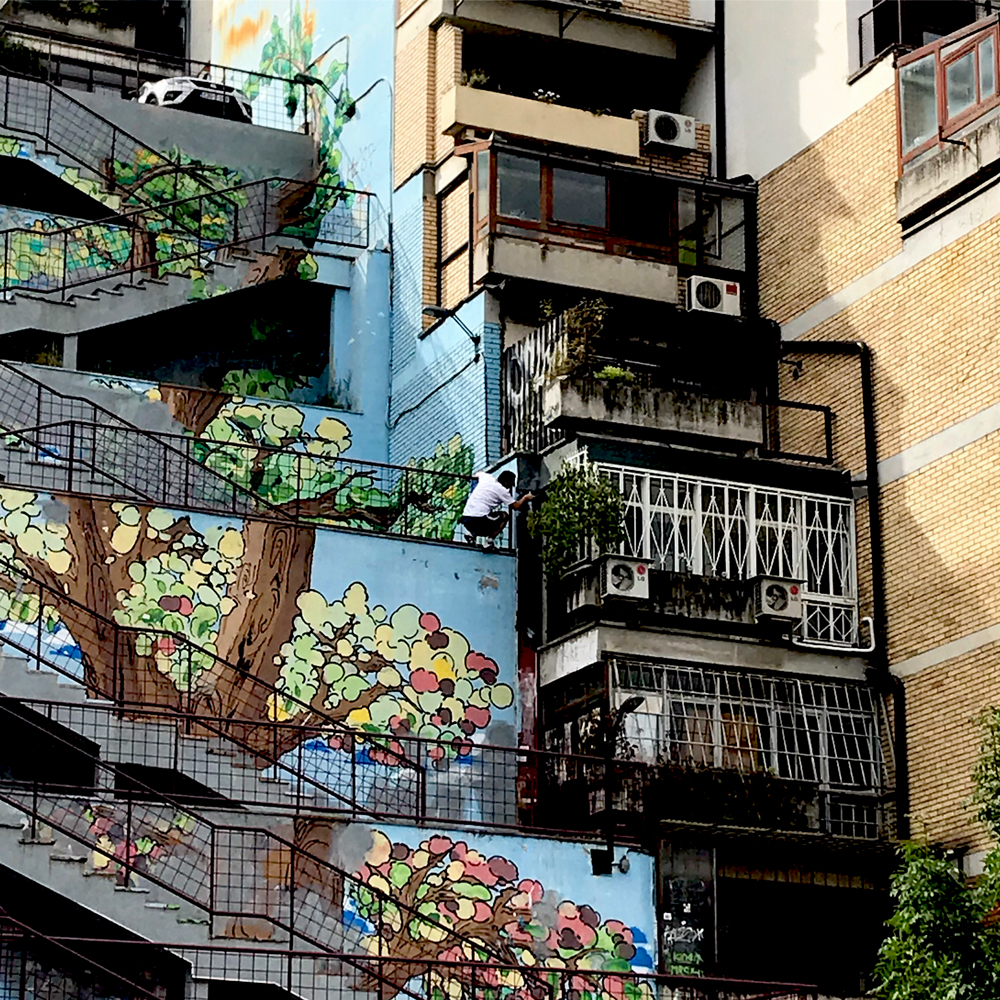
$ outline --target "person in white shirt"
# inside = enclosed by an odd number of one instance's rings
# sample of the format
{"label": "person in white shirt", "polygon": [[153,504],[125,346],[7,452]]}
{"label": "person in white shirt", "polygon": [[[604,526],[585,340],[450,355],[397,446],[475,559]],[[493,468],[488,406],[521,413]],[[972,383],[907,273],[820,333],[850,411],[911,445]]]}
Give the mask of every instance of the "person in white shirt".
{"label": "person in white shirt", "polygon": [[488,548],[492,542],[508,523],[510,515],[504,507],[517,510],[535,497],[529,492],[517,500],[512,493],[516,480],[514,473],[508,470],[495,477],[483,471],[475,473],[477,484],[467,500],[460,522],[467,530],[466,540],[474,544],[477,537],[484,537]]}

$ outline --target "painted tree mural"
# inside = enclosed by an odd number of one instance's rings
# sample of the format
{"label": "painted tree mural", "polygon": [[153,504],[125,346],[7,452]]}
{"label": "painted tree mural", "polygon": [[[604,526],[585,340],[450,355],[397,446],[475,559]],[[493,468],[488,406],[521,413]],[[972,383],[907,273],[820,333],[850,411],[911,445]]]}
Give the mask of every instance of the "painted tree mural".
{"label": "painted tree mural", "polygon": [[[262,47],[258,73],[284,78],[284,103],[290,119],[303,111],[298,105],[303,98],[308,102],[304,114],[310,133],[318,142],[319,171],[316,180],[323,188],[318,189],[315,198],[304,208],[301,223],[286,230],[292,235],[315,236],[319,222],[338,202],[351,199],[340,171],[342,154],[338,144],[343,128],[354,112],[354,105],[346,85],[347,63],[332,57],[329,51],[314,54],[315,14],[297,0],[292,7],[287,29],[283,28],[277,16],[272,19],[270,37]],[[251,101],[257,98],[266,83],[259,77],[251,77],[244,89]],[[340,83],[338,93],[333,89]]]}
{"label": "painted tree mural", "polygon": [[[363,582],[352,583],[339,598],[322,594],[311,586],[315,528],[278,519],[212,523],[159,508],[69,496],[55,500],[33,492],[0,488],[0,620],[41,629],[46,636],[71,635],[70,656],[77,655],[86,679],[106,693],[115,681],[115,659],[127,661],[125,697],[135,701],[182,701],[199,710],[235,719],[272,719],[315,728],[330,719],[368,732],[435,737],[448,741],[448,749],[433,748],[432,755],[458,754],[513,701],[513,690],[499,679],[499,666],[430,610],[407,604],[391,610],[372,602]],[[302,409],[164,386],[153,391],[191,431],[212,436],[196,447],[203,463],[256,490],[276,508],[291,503],[302,518],[386,530],[411,506],[434,532],[434,517],[452,518],[447,498],[420,491],[429,470],[415,462],[410,483],[385,492],[375,487],[371,472],[335,462],[350,445],[349,428],[330,416],[307,432]],[[456,446],[424,465],[468,462],[468,455]],[[464,480],[440,476],[455,490]],[[102,621],[128,629],[124,638]],[[282,750],[297,742],[291,731]]]}
{"label": "painted tree mural", "polygon": [[348,464],[344,456],[352,444],[349,426],[335,417],[323,417],[309,430],[306,413],[301,407],[163,386],[151,393],[153,399],[163,399],[186,428],[199,439],[192,447],[192,454],[200,462],[276,507],[293,503],[296,516],[328,524],[382,531],[399,531],[421,537],[451,539],[464,506],[473,464],[472,448],[464,445],[459,434],[437,446],[433,455],[411,460],[404,471],[394,471],[364,463]]}
{"label": "painted tree mural", "polygon": [[[496,997],[536,997],[537,987],[556,975],[578,974],[572,987],[582,993],[602,993],[623,1000],[640,1000],[650,994],[640,983],[619,977],[630,972],[638,954],[633,930],[620,920],[604,918],[590,906],[563,899],[535,879],[523,877],[514,863],[503,856],[486,857],[464,841],[441,835],[428,837],[415,848],[400,842],[393,843],[385,833],[375,829],[371,847],[356,875],[372,890],[349,885],[350,906],[367,929],[366,948],[370,954],[392,959],[385,973],[399,987],[424,970],[421,964],[432,960],[489,962],[527,967],[526,972],[475,969],[476,983],[497,990]],[[444,984],[446,995],[460,996],[461,986],[470,984],[471,969],[454,969],[455,990]],[[427,924],[405,917],[409,907],[433,921]],[[468,940],[457,945],[449,932]]]}

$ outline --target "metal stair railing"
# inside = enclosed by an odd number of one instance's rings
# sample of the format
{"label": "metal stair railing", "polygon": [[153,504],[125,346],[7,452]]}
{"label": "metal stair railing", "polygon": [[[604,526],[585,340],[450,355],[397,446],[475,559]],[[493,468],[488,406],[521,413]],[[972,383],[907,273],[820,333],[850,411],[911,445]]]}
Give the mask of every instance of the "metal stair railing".
{"label": "metal stair railing", "polygon": [[[43,61],[46,81],[61,87],[64,81],[85,85],[88,91],[118,92],[123,99],[133,98],[142,84],[178,76],[206,77],[222,85],[244,90],[250,85],[257,94],[256,100],[252,96],[253,124],[285,131],[309,132],[308,97],[311,84],[292,75],[285,77],[121,45],[101,39],[84,38],[71,33],[0,18],[0,35],[19,39]],[[117,77],[118,86],[109,86],[108,79]]]}
{"label": "metal stair railing", "polygon": [[[195,979],[229,979],[242,982],[268,980],[299,996],[308,995],[315,1000],[357,1000],[358,993],[366,993],[371,1000],[392,1000],[397,994],[395,967],[405,965],[414,970],[410,990],[419,990],[421,1000],[600,1000],[756,1000],[818,1000],[818,987],[812,984],[782,983],[710,976],[538,967],[532,969],[546,981],[542,985],[522,979],[523,966],[442,959],[403,961],[382,956],[336,955],[336,959],[363,973],[371,989],[344,976],[326,975],[318,986],[313,979],[314,970],[327,956],[320,952],[290,949],[275,953],[246,946],[225,944],[193,945],[116,939],[113,944],[153,955],[160,949],[167,949],[191,963]],[[109,943],[102,939],[60,936],[57,940],[80,946]]]}
{"label": "metal stair railing", "polygon": [[[120,995],[133,1000],[164,1000],[163,995],[152,992],[69,946],[63,941],[44,934],[0,910],[0,974],[5,1000],[35,1000],[41,996],[57,997],[61,1000],[96,1000],[109,995],[99,988],[114,985],[125,991]],[[54,983],[51,972],[57,972],[58,978]],[[72,972],[66,966],[76,966]]]}
{"label": "metal stair railing", "polygon": [[[250,721],[274,719],[278,699],[302,712],[310,726],[341,737],[349,747],[370,746],[383,761],[383,788],[408,786],[413,790],[406,814],[421,816],[424,808],[424,768],[394,747],[392,738],[360,732],[254,674],[246,667],[234,665],[180,633],[142,627],[124,626],[67,597],[8,560],[0,559],[0,580],[11,585],[13,598],[37,607],[40,620],[32,638],[28,633],[15,635],[9,629],[0,634],[0,647],[7,645],[35,661],[84,685],[88,691],[124,710],[146,705],[161,709],[170,708],[187,715],[228,716],[234,725],[244,721],[220,710],[216,696],[220,682],[229,685]],[[292,750],[294,734],[275,729],[271,738],[250,749],[275,766],[286,748],[273,743],[280,731]],[[80,656],[55,632],[47,633],[40,623],[45,607],[58,612],[58,620],[79,645]],[[177,676],[187,678],[186,690],[180,690],[164,678],[156,658],[168,661]],[[85,643],[101,650],[107,662],[92,663],[81,653]],[[341,795],[352,809],[376,814]],[[408,774],[407,781],[400,780],[400,773]]]}
{"label": "metal stair railing", "polygon": [[[7,447],[34,453],[36,461],[51,462],[55,469],[60,461],[59,444],[63,445],[76,466],[102,481],[120,488],[128,499],[158,505],[176,505],[182,498],[185,508],[199,511],[228,513],[238,517],[263,516],[288,521],[294,520],[289,512],[206,465],[195,462],[163,438],[138,427],[87,398],[62,394],[5,362],[0,362],[0,436],[5,436]],[[58,428],[64,425],[65,439],[59,441]],[[57,428],[43,441],[49,427]],[[82,423],[86,425],[85,438],[80,432]]]}
{"label": "metal stair railing", "polygon": [[[278,809],[283,814],[331,815],[343,819],[420,821],[425,818],[420,791],[421,774],[381,755],[379,734],[354,733],[342,739],[341,752],[324,753],[324,781],[308,773],[303,760],[312,740],[325,740],[330,734],[330,726],[298,726],[293,723],[235,719],[181,710],[167,705],[132,702],[90,701],[81,702],[6,695],[0,683],[0,697],[12,697],[38,715],[88,737],[100,745],[104,756],[119,762],[161,768],[165,763],[206,788],[204,797],[187,796],[207,809],[219,804],[220,795],[230,804]],[[212,762],[228,756],[252,760],[252,764],[237,763],[228,778]],[[188,756],[186,747],[206,747],[206,757],[200,762]],[[267,790],[279,783],[289,786],[280,802]],[[132,737],[143,730],[136,727],[148,727],[149,737],[140,744]],[[64,677],[79,680],[60,666],[45,664]],[[366,748],[372,751],[365,762],[359,764],[358,752]],[[241,781],[237,771],[255,780]]]}
{"label": "metal stair railing", "polygon": [[[92,179],[108,186],[108,193],[115,194],[117,188],[127,197],[133,197],[141,203],[141,187],[132,190],[121,185],[114,173],[115,162],[128,162],[133,168],[156,172],[156,176],[173,176],[176,195],[181,175],[190,176],[212,189],[212,183],[197,166],[174,160],[151,147],[50,83],[12,74],[0,64],[0,71],[5,77],[5,84],[0,89],[0,127],[41,140],[47,150],[55,150],[88,173]],[[54,119],[53,112],[64,112],[60,117]]]}
{"label": "metal stair railing", "polygon": [[[226,249],[260,243],[260,250],[266,251],[269,238],[281,236],[294,223],[295,213],[321,192],[343,192],[343,198],[305,242],[365,249],[370,242],[370,193],[324,186],[306,181],[271,177],[130,211],[110,222],[89,222],[48,230],[18,226],[1,231],[3,259],[2,293],[21,290],[42,294],[58,294],[65,301],[67,291],[122,276],[134,284],[137,274],[151,277],[211,266],[216,255]],[[169,266],[187,261],[186,269]]]}
{"label": "metal stair railing", "polygon": [[[14,720],[36,731],[35,747],[43,741],[64,747],[63,752],[94,776],[92,785],[69,785],[65,773],[48,783],[36,773],[29,780],[0,780],[0,800],[27,816],[25,843],[48,843],[54,830],[86,849],[97,870],[113,866],[117,882],[126,889],[144,879],[207,915],[212,936],[259,933],[262,925],[287,934],[290,948],[299,940],[331,956],[342,953],[368,955],[370,947],[402,933],[431,940],[443,949],[451,945],[474,961],[496,960],[511,966],[511,954],[460,932],[450,925],[269,829],[211,820],[177,796],[166,794],[93,755],[0,702],[0,720]],[[361,908],[348,920],[342,919],[349,896]],[[523,978],[545,985],[529,967],[517,965]],[[303,837],[315,835],[316,830],[301,830]]]}

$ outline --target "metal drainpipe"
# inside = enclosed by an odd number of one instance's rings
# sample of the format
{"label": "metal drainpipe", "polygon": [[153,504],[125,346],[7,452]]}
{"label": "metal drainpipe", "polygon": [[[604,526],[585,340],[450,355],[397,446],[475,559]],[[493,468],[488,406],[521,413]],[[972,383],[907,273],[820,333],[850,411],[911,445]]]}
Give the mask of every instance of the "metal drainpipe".
{"label": "metal drainpipe", "polygon": [[890,673],[888,662],[884,556],[879,497],[878,466],[871,349],[863,341],[790,341],[781,343],[780,355],[795,354],[857,356],[860,362],[865,449],[865,483],[868,499],[873,617],[875,634],[872,658],[877,682],[883,691],[893,695],[894,734],[893,738],[896,772],[897,836],[901,839],[909,838],[909,796],[904,684]]}

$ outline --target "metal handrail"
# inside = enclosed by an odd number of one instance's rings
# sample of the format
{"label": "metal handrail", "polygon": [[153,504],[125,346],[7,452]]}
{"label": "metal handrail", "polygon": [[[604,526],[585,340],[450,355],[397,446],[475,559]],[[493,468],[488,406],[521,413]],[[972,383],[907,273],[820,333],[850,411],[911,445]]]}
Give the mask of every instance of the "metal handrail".
{"label": "metal handrail", "polygon": [[[56,733],[15,712],[0,699],[0,713],[36,730],[39,738],[60,744],[77,760],[93,767],[94,786],[40,781],[37,775],[25,781],[3,780],[0,784],[0,800],[29,816],[27,832],[30,841],[39,839],[39,826],[48,826],[98,855],[112,860],[132,877],[142,877],[213,917],[262,919],[328,954],[336,953],[324,939],[315,936],[295,921],[297,911],[294,900],[297,867],[301,861],[345,886],[356,886],[378,903],[377,930],[382,931],[388,906],[406,914],[406,925],[412,922],[443,932],[447,938],[487,958],[508,959],[499,950],[455,930],[348,871],[265,828],[217,822],[191,808],[189,803],[152,787],[136,777],[88,752]],[[227,855],[222,851],[222,839],[227,835],[266,840],[269,853],[276,850],[287,859],[289,914],[287,921],[278,912],[249,913],[245,907],[225,909],[215,888],[219,872],[234,871],[224,864]],[[199,844],[209,857],[206,865],[190,858],[191,872],[178,871],[180,885],[172,884],[169,878],[136,863],[132,849],[137,828],[136,808],[149,804],[166,808],[171,816],[184,816],[200,825],[209,834]],[[126,850],[109,855],[73,825],[66,810],[52,808],[58,815],[43,815],[42,799],[78,801],[85,795],[108,796],[124,808],[124,837]],[[529,967],[517,965],[519,972],[534,982],[537,977]],[[208,889],[208,900],[197,895],[202,887]],[[235,870],[243,875],[248,867],[242,863]],[[88,834],[92,822],[84,820]],[[98,775],[105,775],[105,784],[100,783]]]}
{"label": "metal handrail", "polygon": [[[0,910],[0,943],[5,944],[18,940],[26,942],[32,939],[44,942],[45,946],[71,958],[75,962],[81,963],[88,971],[97,970],[102,976],[106,976],[127,988],[129,1000],[140,997],[144,1000],[163,1000],[153,993],[102,964],[68,946],[64,939],[56,938],[45,934]],[[19,1000],[27,1000],[26,992],[21,990]],[[11,928],[16,932],[17,938],[12,937]]]}
{"label": "metal handrail", "polygon": [[[59,294],[65,300],[67,290],[127,276],[133,281],[137,273],[148,272],[153,277],[165,264],[190,259],[193,267],[222,250],[258,242],[266,253],[267,239],[283,235],[290,224],[268,216],[278,208],[277,193],[268,194],[278,183],[293,190],[297,185],[303,192],[330,191],[343,193],[343,201],[358,196],[367,199],[374,195],[306,181],[274,177],[238,184],[228,188],[146,207],[116,217],[114,222],[86,222],[45,231],[23,226],[0,230],[3,256],[2,293],[28,291],[37,295]],[[56,278],[47,269],[35,285],[34,275],[20,281],[17,276],[17,239],[49,244],[60,251],[62,273]],[[106,250],[113,258],[93,269],[82,268],[86,275],[78,280],[71,280],[71,262],[79,256],[74,250],[99,248],[103,237],[109,242],[118,239],[121,245]],[[370,206],[364,202],[363,223],[357,227],[357,239],[332,239],[322,235],[295,238],[311,243],[327,243],[364,249],[370,242]],[[221,200],[234,206],[230,224],[224,223],[225,232],[220,236],[205,233],[205,206]],[[186,244],[174,244],[175,250],[164,254],[154,247],[151,259],[145,259],[139,249],[144,236],[161,234],[186,236]],[[196,227],[185,226],[178,220],[185,210],[193,209],[198,217]],[[142,224],[157,223],[166,218],[175,228],[150,231]],[[250,203],[243,211],[224,196],[238,194]],[[119,262],[114,259],[114,254],[124,258]]]}
{"label": "metal handrail", "polygon": [[[647,983],[651,986],[650,998],[676,996],[675,990],[683,990],[687,1000],[816,1000],[818,987],[813,984],[773,982],[720,976],[697,976],[669,973],[560,968],[534,966],[534,970],[544,975],[555,992],[553,1000],[579,996],[598,998],[621,997],[621,985]],[[475,988],[477,973],[484,975],[524,971],[521,966],[454,960],[395,959],[383,956],[338,955],[355,968],[372,967],[383,969],[399,965],[420,969],[439,984],[451,970],[472,985],[470,1000],[480,997]],[[115,939],[113,943],[138,948],[171,950],[183,955],[252,955],[271,962],[277,955],[290,960],[327,958],[327,953],[297,949],[265,952],[247,945],[231,944],[213,944],[197,945],[138,939]],[[107,939],[61,935],[53,940],[81,944],[104,944]],[[603,981],[615,984],[613,990],[598,984]],[[442,992],[428,990],[425,995],[428,999]],[[490,989],[489,981],[482,981],[483,989]]]}
{"label": "metal handrail", "polygon": [[[109,192],[114,194],[116,181],[113,170],[116,151],[130,147],[138,154],[148,155],[173,168],[174,177],[185,173],[211,188],[211,182],[193,165],[185,165],[153,148],[51,83],[14,73],[0,65],[0,74],[4,74],[3,115],[0,126],[12,131],[34,136],[95,175],[96,179],[109,185]],[[111,140],[107,157],[113,168],[105,174],[103,162],[95,166],[52,135],[52,107],[54,101],[60,101],[73,108],[78,115],[91,122],[97,122],[110,130]],[[47,98],[44,131],[25,123],[11,124],[11,80],[44,88]],[[141,201],[138,191],[129,193]],[[83,130],[89,134],[93,132],[93,127]]]}
{"label": "metal handrail", "polygon": [[[6,451],[0,450],[0,469],[8,485],[107,499],[185,508],[263,520],[273,519],[313,527],[321,526],[453,544],[465,495],[474,480],[468,475],[414,465],[400,466],[342,458],[325,458],[298,451],[142,430],[128,425],[109,428],[97,422],[69,419],[9,431],[0,426],[0,436],[6,439]],[[273,483],[264,476],[247,486],[208,463],[208,450],[222,456],[244,451],[258,458],[282,455],[292,460],[292,469],[280,469],[281,482],[294,475],[294,493],[281,503],[267,498],[266,491]],[[344,470],[344,478],[322,495],[307,496],[299,458],[322,468]],[[349,487],[362,481],[384,483],[383,496],[389,502],[349,506]],[[15,457],[29,451],[48,464],[46,472],[25,475],[25,465]],[[135,458],[135,468],[121,471],[121,464],[103,464],[99,459],[104,452]],[[149,460],[141,445],[152,437],[171,461]],[[509,524],[495,540],[496,551],[510,551],[513,542]],[[217,495],[203,488],[191,471],[208,477],[209,484],[226,484]],[[207,449],[204,462],[191,453],[199,449]],[[432,520],[416,521],[414,512]],[[139,443],[128,441],[135,434]]]}

